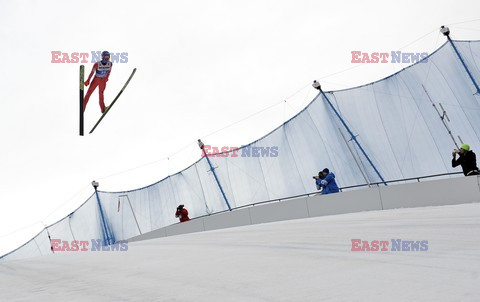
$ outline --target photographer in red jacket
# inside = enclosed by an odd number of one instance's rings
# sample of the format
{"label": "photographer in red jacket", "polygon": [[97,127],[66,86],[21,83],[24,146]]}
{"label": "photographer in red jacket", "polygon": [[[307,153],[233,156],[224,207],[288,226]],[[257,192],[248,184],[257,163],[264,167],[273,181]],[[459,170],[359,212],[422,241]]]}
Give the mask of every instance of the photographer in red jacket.
{"label": "photographer in red jacket", "polygon": [[189,220],[191,219],[188,217],[188,213],[187,209],[184,208],[184,205],[179,205],[177,208],[175,215],[176,218],[179,218],[180,222],[190,221]]}

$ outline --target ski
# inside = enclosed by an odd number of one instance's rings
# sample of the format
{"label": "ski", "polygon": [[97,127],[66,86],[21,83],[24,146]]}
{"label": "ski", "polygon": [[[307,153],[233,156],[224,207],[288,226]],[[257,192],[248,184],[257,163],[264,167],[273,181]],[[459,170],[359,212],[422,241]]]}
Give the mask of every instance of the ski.
{"label": "ski", "polygon": [[82,136],[84,135],[84,104],[83,106],[84,98],[84,72],[85,68],[83,64],[80,67],[80,80],[79,84],[80,90],[79,89],[80,95],[80,102],[79,110],[80,114],[79,119],[79,135]]}
{"label": "ski", "polygon": [[94,126],[89,133],[90,134],[92,133],[110,110],[120,96],[123,92],[136,72],[136,68],[134,68],[130,76],[127,81],[123,87],[112,102],[106,109],[105,111],[97,122]]}

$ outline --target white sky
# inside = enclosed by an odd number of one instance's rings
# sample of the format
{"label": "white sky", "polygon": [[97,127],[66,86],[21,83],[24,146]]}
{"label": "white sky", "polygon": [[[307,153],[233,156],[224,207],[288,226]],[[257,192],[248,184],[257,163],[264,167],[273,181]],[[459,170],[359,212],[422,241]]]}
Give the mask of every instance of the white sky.
{"label": "white sky", "polygon": [[[101,190],[127,190],[150,184],[189,165],[199,158],[200,152],[194,141],[201,137],[205,143],[217,146],[239,146],[250,142],[269,132],[303,108],[316,95],[310,84],[313,79],[320,79],[325,90],[347,88],[382,78],[404,67],[399,64],[369,64],[329,77],[325,76],[356,66],[350,62],[352,50],[387,52],[398,50],[429,53],[446,41],[438,32],[438,26],[478,19],[480,2],[473,0],[453,3],[448,1],[207,1],[24,1],[2,0],[0,4],[0,56],[3,60],[3,71],[0,75],[0,194],[0,254],[12,249],[42,229],[42,223],[51,224],[80,205],[93,191],[89,182],[99,180]],[[128,64],[115,64],[105,94],[106,105],[110,103],[135,66],[138,70],[130,85],[93,135],[78,137],[78,64],[51,64],[51,50],[71,53],[107,50],[113,52],[128,52]],[[480,39],[480,21],[451,25],[454,39]],[[86,109],[86,134],[100,115],[96,90]],[[209,134],[275,104],[272,108],[213,135]],[[404,49],[400,49],[423,36],[425,36]],[[88,63],[85,71],[90,72],[92,64]]]}

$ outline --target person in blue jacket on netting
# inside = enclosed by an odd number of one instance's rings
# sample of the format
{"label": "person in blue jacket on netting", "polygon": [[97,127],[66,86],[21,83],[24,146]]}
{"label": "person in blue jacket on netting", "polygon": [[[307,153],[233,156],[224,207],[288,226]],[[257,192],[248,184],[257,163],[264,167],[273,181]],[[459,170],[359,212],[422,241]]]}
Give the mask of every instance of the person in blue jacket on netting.
{"label": "person in blue jacket on netting", "polygon": [[319,173],[318,177],[314,177],[316,180],[317,189],[320,190],[321,188],[321,194],[328,194],[335,193],[339,192],[339,189],[337,185],[335,180],[335,176],[333,172],[330,172],[328,168],[326,168],[320,172]]}

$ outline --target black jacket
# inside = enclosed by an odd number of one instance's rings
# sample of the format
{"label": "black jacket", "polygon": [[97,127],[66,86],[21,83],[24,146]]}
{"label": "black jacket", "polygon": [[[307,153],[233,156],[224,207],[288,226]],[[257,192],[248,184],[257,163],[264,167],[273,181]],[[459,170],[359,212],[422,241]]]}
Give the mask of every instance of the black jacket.
{"label": "black jacket", "polygon": [[452,167],[454,168],[461,164],[463,171],[463,172],[465,176],[470,172],[474,170],[478,170],[478,168],[476,162],[476,156],[474,152],[472,151],[465,151],[463,155],[459,153],[459,156],[457,160],[456,157],[453,157],[452,162]]}

